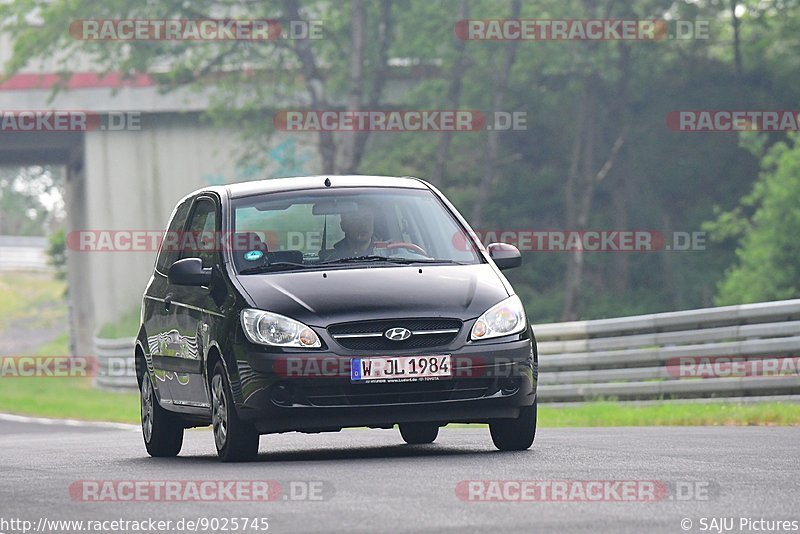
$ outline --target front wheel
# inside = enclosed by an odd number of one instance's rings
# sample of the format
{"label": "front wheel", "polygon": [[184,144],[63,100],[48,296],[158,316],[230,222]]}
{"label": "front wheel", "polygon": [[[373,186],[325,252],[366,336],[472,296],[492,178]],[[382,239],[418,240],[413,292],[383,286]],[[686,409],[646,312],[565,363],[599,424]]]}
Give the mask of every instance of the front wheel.
{"label": "front wheel", "polygon": [[153,457],[173,457],[179,454],[182,447],[184,432],[183,425],[179,418],[161,407],[156,398],[154,388],[149,373],[144,373],[140,390],[141,408],[141,423],[144,441],[148,454]]}
{"label": "front wheel", "polygon": [[252,426],[240,420],[233,401],[230,387],[224,367],[221,362],[217,362],[211,380],[212,414],[212,425],[216,448],[220,459],[224,462],[234,462],[249,461],[257,458],[259,443],[259,434]]}
{"label": "front wheel", "polygon": [[400,432],[402,437],[407,444],[423,444],[432,443],[438,437],[439,425],[436,423],[401,423],[399,426]]}
{"label": "front wheel", "polygon": [[495,445],[499,450],[506,451],[519,451],[529,449],[535,438],[537,419],[537,398],[531,406],[525,406],[520,408],[519,416],[514,419],[499,419],[491,421],[489,425],[492,439]]}

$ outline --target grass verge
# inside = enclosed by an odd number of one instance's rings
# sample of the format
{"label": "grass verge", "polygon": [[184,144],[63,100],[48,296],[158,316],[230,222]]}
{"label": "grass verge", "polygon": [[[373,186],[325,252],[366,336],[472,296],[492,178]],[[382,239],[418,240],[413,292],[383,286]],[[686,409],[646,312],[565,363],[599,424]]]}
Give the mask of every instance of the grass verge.
{"label": "grass verge", "polygon": [[[800,403],[771,402],[747,404],[725,403],[694,403],[664,402],[647,405],[635,405],[606,401],[599,401],[576,406],[558,407],[543,404],[539,406],[538,427],[664,426],[696,426],[701,425],[726,426],[770,425],[779,426],[800,425]],[[111,392],[94,388],[91,379],[63,378],[0,378],[0,412],[47,417],[131,423],[139,423],[138,392]],[[65,334],[35,352],[43,356],[57,356],[68,354],[68,338]]]}
{"label": "grass verge", "polygon": [[[135,391],[118,393],[94,388],[92,378],[43,377],[29,378],[0,377],[0,412],[45,417],[98,421],[138,423],[139,407],[138,395]],[[61,356],[69,354],[69,334],[63,334],[51,342],[44,345],[34,353],[38,356]]]}
{"label": "grass verge", "polygon": [[544,405],[539,405],[539,425],[543,427],[639,426],[698,426],[702,425],[721,426],[748,426],[753,425],[764,426],[775,425],[779,426],[800,425],[800,403],[765,402],[744,404],[723,402],[711,403],[682,403],[676,401],[647,405],[627,405],[610,401],[588,403],[583,405],[558,408]]}
{"label": "grass verge", "polygon": [[[723,426],[789,426],[800,425],[800,404],[775,402],[751,404],[718,403],[704,404],[683,404],[666,402],[652,405],[628,405],[611,402],[594,402],[583,405],[559,408],[544,405],[539,407],[539,427],[665,426],[696,426],[700,425]],[[48,417],[132,423],[138,423],[139,412],[138,395],[135,391],[119,393],[92,388],[91,379],[57,378],[0,378],[0,412]]]}
{"label": "grass verge", "polygon": [[138,395],[135,391],[119,393],[94,388],[91,378],[0,378],[0,412],[45,417],[64,418],[93,421],[105,421],[129,423],[138,423],[139,413]]}
{"label": "grass verge", "polygon": [[51,273],[23,272],[7,272],[0,275],[0,331],[16,321],[24,320],[31,324],[39,326],[46,326],[52,322],[61,319],[66,313],[65,290],[66,286],[65,282],[55,279]]}

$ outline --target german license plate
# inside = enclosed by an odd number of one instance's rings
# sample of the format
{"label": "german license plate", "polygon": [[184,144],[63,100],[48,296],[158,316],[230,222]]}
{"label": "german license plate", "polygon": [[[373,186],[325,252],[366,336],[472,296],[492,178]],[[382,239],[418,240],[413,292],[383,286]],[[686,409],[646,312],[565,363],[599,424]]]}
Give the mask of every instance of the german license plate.
{"label": "german license plate", "polygon": [[400,381],[433,380],[452,377],[450,355],[435,355],[431,356],[372,357],[366,358],[355,358],[351,360],[351,382],[380,381]]}

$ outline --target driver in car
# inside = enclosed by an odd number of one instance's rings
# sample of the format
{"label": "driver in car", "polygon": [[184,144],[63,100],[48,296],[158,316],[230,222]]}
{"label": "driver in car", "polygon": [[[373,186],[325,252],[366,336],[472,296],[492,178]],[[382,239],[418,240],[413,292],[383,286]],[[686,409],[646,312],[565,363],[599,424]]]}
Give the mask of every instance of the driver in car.
{"label": "driver in car", "polygon": [[341,213],[340,226],[345,235],[343,239],[335,243],[332,250],[325,251],[324,261],[363,256],[372,254],[375,245],[374,228],[374,215],[371,209],[361,207],[356,211]]}

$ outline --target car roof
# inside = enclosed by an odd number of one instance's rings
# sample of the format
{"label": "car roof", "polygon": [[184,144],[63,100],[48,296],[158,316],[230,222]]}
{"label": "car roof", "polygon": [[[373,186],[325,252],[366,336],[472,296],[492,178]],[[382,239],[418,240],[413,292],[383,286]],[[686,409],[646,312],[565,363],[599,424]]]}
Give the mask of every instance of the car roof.
{"label": "car roof", "polygon": [[231,198],[240,198],[258,194],[299,190],[326,188],[326,180],[330,180],[330,188],[349,187],[377,187],[427,189],[428,185],[422,180],[412,177],[401,177],[366,175],[317,175],[310,176],[261,180],[207,187],[193,192],[190,196],[196,195],[204,192],[226,193]]}

